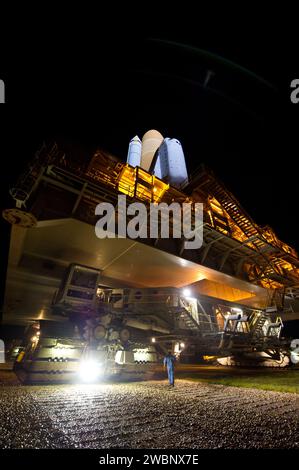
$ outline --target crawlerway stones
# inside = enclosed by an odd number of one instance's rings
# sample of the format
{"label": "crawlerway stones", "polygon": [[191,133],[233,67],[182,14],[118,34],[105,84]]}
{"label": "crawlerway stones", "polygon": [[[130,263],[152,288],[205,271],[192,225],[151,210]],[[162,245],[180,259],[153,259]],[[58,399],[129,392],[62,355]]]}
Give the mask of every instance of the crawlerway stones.
{"label": "crawlerway stones", "polygon": [[175,387],[170,389],[165,381],[154,381],[124,384],[75,385],[20,387],[8,385],[0,387],[0,448],[66,448],[254,448],[299,448],[299,395],[203,384],[178,380]]}

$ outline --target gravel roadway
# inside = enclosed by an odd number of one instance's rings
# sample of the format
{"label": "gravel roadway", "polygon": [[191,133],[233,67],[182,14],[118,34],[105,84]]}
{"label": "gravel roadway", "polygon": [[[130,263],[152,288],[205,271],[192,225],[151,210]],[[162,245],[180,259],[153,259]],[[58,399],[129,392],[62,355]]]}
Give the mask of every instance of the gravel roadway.
{"label": "gravel roadway", "polygon": [[90,385],[65,385],[19,386],[11,376],[10,380],[6,379],[0,388],[0,448],[157,448],[299,448],[299,399],[297,394],[282,393],[191,382],[186,380],[177,380],[175,387],[171,389],[165,381],[151,381],[145,382]]}

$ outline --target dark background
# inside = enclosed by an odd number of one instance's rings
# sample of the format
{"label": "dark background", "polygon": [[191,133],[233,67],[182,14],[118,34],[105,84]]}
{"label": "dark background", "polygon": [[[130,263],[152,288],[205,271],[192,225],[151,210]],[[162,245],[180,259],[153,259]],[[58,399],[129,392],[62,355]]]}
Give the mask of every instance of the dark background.
{"label": "dark background", "polygon": [[[56,140],[68,152],[81,152],[88,158],[95,148],[102,147],[125,161],[129,140],[137,133],[141,139],[144,132],[152,128],[159,130],[165,137],[176,137],[181,141],[190,173],[201,163],[206,163],[236,196],[257,223],[271,226],[282,240],[299,249],[298,232],[298,142],[299,106],[290,102],[290,82],[299,76],[298,43],[296,35],[296,23],[284,22],[281,16],[261,18],[259,14],[249,18],[246,11],[241,11],[240,21],[220,21],[221,28],[210,15],[211,27],[206,17],[195,9],[186,16],[176,9],[174,16],[157,14],[145,25],[145,13],[129,17],[117,23],[112,15],[109,20],[99,15],[94,22],[82,19],[81,23],[59,22],[59,16],[47,27],[45,21],[37,23],[14,38],[13,31],[8,34],[9,53],[1,59],[0,76],[6,83],[6,104],[0,106],[1,132],[1,208],[10,207],[8,189],[42,142]],[[3,273],[6,268],[7,243],[9,230],[5,222],[1,221],[2,249],[1,266]],[[213,73],[208,85],[204,86],[206,75],[209,70]]]}

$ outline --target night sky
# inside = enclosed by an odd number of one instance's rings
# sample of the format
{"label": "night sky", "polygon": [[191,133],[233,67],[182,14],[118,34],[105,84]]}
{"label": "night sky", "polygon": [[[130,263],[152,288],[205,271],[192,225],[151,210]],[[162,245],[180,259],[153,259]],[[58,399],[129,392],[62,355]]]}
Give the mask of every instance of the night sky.
{"label": "night sky", "polygon": [[[181,141],[190,173],[201,163],[206,163],[236,196],[257,223],[271,226],[282,240],[299,249],[297,221],[298,207],[298,174],[295,166],[298,159],[298,142],[299,106],[290,103],[290,81],[299,76],[299,64],[294,33],[278,34],[284,26],[262,24],[246,27],[239,27],[228,34],[225,27],[217,35],[213,29],[206,31],[192,23],[189,28],[175,27],[168,30],[163,22],[158,28],[134,28],[129,37],[126,28],[116,33],[109,29],[90,27],[88,34],[66,35],[64,42],[55,40],[55,34],[40,36],[38,30],[31,40],[19,41],[10,54],[10,59],[0,72],[0,76],[6,83],[6,104],[0,107],[1,143],[6,148],[1,153],[1,208],[8,207],[10,203],[7,192],[22,168],[44,141],[56,140],[68,151],[75,149],[89,157],[91,152],[98,147],[106,149],[125,161],[129,141],[136,133],[141,138],[145,131],[152,128],[159,130],[165,137],[176,137]],[[6,224],[2,224],[2,260],[5,260],[7,233]],[[204,85],[208,70],[211,74],[210,82]]]}

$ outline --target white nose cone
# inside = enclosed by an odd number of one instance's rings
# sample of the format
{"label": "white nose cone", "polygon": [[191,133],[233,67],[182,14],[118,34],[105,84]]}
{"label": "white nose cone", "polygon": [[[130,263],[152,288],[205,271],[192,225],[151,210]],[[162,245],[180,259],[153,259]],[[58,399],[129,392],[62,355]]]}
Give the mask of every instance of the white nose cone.
{"label": "white nose cone", "polygon": [[140,166],[141,162],[141,142],[138,136],[137,135],[130,141],[129,146],[127,159],[127,163],[133,167]]}
{"label": "white nose cone", "polygon": [[159,148],[163,141],[163,137],[158,131],[154,130],[148,130],[144,135],[142,139],[142,144],[141,163],[141,167],[147,171],[149,170],[152,160],[157,149]]}

